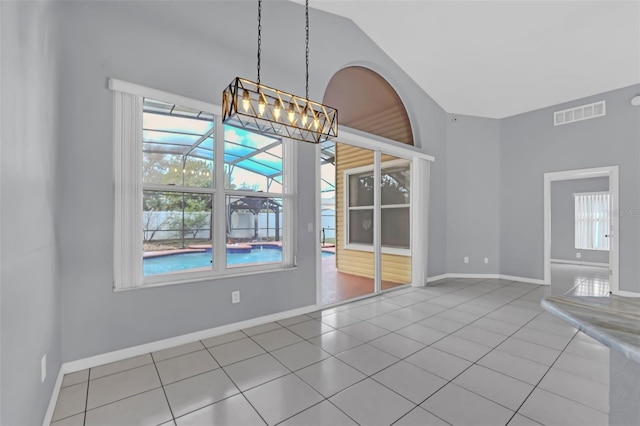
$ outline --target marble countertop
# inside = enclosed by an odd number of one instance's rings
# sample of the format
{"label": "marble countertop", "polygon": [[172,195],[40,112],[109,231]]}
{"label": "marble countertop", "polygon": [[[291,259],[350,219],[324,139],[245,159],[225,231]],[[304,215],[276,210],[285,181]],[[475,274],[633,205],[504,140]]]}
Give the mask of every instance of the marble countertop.
{"label": "marble countertop", "polygon": [[611,295],[610,297],[551,296],[545,297],[541,303],[543,308],[603,344],[623,354],[629,359],[640,364],[640,298],[631,298]]}

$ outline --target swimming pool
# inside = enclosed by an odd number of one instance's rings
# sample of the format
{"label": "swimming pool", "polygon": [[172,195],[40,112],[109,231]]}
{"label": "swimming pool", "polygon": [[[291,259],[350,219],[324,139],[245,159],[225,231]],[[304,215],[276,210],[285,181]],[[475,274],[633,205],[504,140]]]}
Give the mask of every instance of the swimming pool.
{"label": "swimming pool", "polygon": [[[183,253],[154,257],[143,259],[143,275],[148,276],[200,268],[211,267],[211,252],[202,252],[200,253]],[[229,266],[245,264],[258,264],[276,262],[282,261],[282,252],[279,247],[269,248],[264,247],[260,248],[254,248],[247,252],[240,253],[227,251],[227,263]],[[322,258],[333,256],[333,253],[322,251]]]}

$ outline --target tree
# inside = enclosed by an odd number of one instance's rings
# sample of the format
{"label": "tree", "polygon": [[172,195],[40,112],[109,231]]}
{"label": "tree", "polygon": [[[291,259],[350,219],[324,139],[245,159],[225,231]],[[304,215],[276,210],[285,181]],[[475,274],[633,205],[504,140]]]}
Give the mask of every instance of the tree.
{"label": "tree", "polygon": [[195,187],[198,188],[211,188],[213,185],[213,159],[206,159],[190,156],[184,157],[179,154],[166,154],[145,152],[143,155],[143,182],[156,184]]}
{"label": "tree", "polygon": [[156,235],[158,231],[166,230],[166,225],[174,219],[175,213],[166,207],[176,201],[169,201],[167,197],[171,198],[170,194],[154,191],[143,191],[143,240],[147,242],[152,241]]}

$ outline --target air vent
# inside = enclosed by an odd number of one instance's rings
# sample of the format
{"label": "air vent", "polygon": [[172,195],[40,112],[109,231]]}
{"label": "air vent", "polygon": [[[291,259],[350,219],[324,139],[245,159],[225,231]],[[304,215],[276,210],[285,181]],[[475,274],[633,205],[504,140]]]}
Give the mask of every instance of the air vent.
{"label": "air vent", "polygon": [[573,108],[555,112],[554,115],[554,125],[557,126],[574,122],[586,120],[606,115],[606,100]]}

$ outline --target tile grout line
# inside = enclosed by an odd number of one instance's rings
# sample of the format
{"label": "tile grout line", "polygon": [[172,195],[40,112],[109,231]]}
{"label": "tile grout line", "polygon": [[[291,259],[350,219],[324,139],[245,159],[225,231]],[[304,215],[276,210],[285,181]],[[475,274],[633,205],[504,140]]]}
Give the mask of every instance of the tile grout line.
{"label": "tile grout line", "polygon": [[91,369],[89,369],[87,376],[87,389],[85,402],[85,406],[83,418],[83,426],[86,424],[86,420],[88,408],[88,403],[89,389],[91,380],[90,379]]}
{"label": "tile grout line", "polygon": [[159,381],[169,409],[171,417],[175,425],[175,416],[167,395],[165,388],[165,386],[160,375],[155,359],[152,353],[150,353],[156,373],[157,373],[158,379]]}
{"label": "tile grout line", "polygon": [[[266,426],[268,423],[263,416],[256,408],[246,396],[244,391],[240,389],[238,385],[219,362],[220,368],[223,372],[234,385],[239,392],[240,393],[235,395],[241,395],[244,399],[252,408],[261,419]],[[210,353],[210,354],[214,359],[217,362],[214,355]],[[221,401],[218,401],[210,405],[212,405]],[[203,407],[198,409],[205,408]],[[198,410],[193,410],[196,411]]]}
{"label": "tile grout line", "polygon": [[[579,334],[579,331],[574,334],[574,335],[549,367],[536,386],[534,390],[538,388],[539,385],[546,376],[553,368],[561,356],[565,354],[566,350],[572,342],[576,339]],[[564,395],[562,395],[547,389],[541,388],[543,390],[586,407],[604,414],[606,415],[610,414],[608,412],[604,412],[596,408],[587,405],[581,402]],[[573,373],[562,371],[564,370],[557,370],[567,374],[572,375],[581,378],[585,380],[592,381],[600,385],[607,386],[607,385],[573,374]],[[529,393],[527,400],[530,395]]]}
{"label": "tile grout line", "polygon": [[[530,418],[519,413],[520,410],[533,393],[536,390],[557,361],[562,355],[566,349],[570,344],[576,337],[578,333],[576,332],[558,355],[545,372],[533,388],[525,398],[516,411],[510,420],[517,414],[523,415],[525,417]],[[570,398],[564,398],[571,400]],[[578,402],[573,400],[572,400],[574,402]],[[531,419],[535,421],[537,420]]]}

